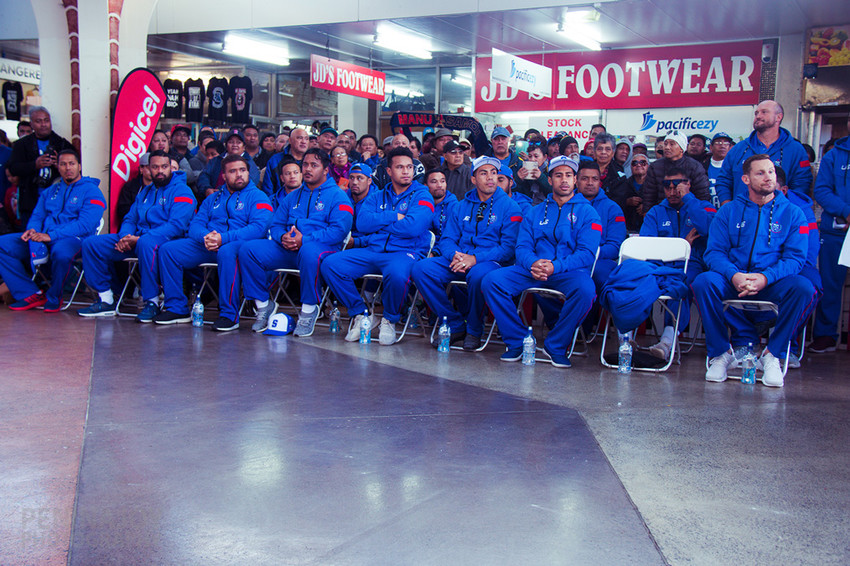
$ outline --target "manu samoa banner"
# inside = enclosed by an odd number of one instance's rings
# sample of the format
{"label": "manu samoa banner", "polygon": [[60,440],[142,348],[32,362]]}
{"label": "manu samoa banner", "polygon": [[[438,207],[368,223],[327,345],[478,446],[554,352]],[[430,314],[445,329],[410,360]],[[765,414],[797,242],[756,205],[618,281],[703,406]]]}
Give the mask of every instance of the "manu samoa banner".
{"label": "manu samoa banner", "polygon": [[165,103],[165,92],[159,80],[149,69],[137,68],[130,72],[123,80],[117,96],[113,119],[111,141],[110,182],[109,193],[110,197],[110,231],[114,233],[119,229],[115,216],[116,207],[121,190],[127,182],[138,174],[140,156],[146,153]]}
{"label": "manu samoa banner", "polygon": [[501,84],[491,76],[492,57],[476,57],[475,84],[475,112],[531,111],[558,111],[581,110],[726,106],[757,104],[760,84],[762,40],[744,42],[594,51],[552,53],[522,56],[526,60],[548,67],[551,77],[551,96],[528,93]]}

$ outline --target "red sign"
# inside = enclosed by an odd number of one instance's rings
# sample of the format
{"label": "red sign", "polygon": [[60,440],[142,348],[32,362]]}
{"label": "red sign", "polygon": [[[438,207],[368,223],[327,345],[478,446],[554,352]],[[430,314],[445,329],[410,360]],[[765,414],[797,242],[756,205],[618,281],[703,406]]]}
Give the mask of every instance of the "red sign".
{"label": "red sign", "polygon": [[560,53],[523,56],[527,60],[552,68],[552,97],[542,97],[499,85],[490,80],[491,57],[476,58],[475,112],[653,108],[743,105],[757,104],[760,84],[762,41],[745,42],[583,52]]}
{"label": "red sign", "polygon": [[130,72],[124,79],[117,95],[112,128],[110,172],[110,190],[111,232],[115,233],[119,229],[115,216],[116,207],[121,190],[125,183],[136,176],[139,170],[139,158],[147,151],[161,113],[165,104],[165,93],[159,80],[149,69],[137,68]]}
{"label": "red sign", "polygon": [[311,86],[319,88],[374,100],[383,101],[385,97],[385,73],[332,59],[311,54]]}

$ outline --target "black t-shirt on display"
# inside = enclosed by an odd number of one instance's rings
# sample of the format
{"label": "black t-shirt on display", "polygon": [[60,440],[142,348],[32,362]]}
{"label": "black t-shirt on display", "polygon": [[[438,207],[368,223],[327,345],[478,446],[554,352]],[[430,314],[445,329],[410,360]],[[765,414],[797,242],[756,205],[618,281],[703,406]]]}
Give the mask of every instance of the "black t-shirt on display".
{"label": "black t-shirt on display", "polygon": [[218,77],[210,79],[207,89],[208,107],[208,116],[211,121],[224,122],[227,120],[227,101],[230,94],[227,79]]}
{"label": "black t-shirt on display", "polygon": [[250,121],[250,103],[252,99],[252,82],[250,78],[245,76],[239,77],[232,77],[229,83],[230,89],[232,122],[235,124],[243,124]]}
{"label": "black t-shirt on display", "polygon": [[181,81],[173,79],[168,79],[164,81],[163,86],[166,96],[166,100],[164,112],[165,118],[174,119],[182,118],[183,86]]}
{"label": "black t-shirt on display", "polygon": [[18,82],[10,82],[8,81],[3,84],[2,93],[5,109],[6,120],[20,120],[21,116],[21,111],[23,103],[23,93],[21,84]]}
{"label": "black t-shirt on display", "polygon": [[201,79],[190,79],[184,82],[185,110],[186,120],[192,122],[202,122],[203,118],[203,106],[205,97],[204,84]]}

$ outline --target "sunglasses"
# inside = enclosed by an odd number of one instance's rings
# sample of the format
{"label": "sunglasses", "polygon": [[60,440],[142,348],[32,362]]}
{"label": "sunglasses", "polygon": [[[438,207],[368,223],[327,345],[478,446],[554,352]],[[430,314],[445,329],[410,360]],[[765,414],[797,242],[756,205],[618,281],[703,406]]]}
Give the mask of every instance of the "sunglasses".
{"label": "sunglasses", "polygon": [[686,179],[673,179],[667,180],[665,179],[662,184],[664,188],[677,188],[679,184],[683,183],[687,183],[689,181]]}
{"label": "sunglasses", "polygon": [[632,161],[632,166],[638,165],[642,166],[646,166],[648,165],[648,161],[642,160],[638,160],[640,161]]}

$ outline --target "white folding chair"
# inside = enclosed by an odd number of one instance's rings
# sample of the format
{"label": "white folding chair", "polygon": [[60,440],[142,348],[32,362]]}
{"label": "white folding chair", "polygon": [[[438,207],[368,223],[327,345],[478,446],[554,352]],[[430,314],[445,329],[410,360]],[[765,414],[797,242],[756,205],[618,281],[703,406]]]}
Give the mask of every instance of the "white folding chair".
{"label": "white folding chair", "polygon": [[[487,335],[483,343],[473,351],[478,352],[483,351],[489,344],[496,332],[497,326],[496,322],[494,318],[487,333]],[[455,280],[448,283],[446,291],[450,298],[452,290],[455,287],[467,288],[469,284],[464,280]],[[430,341],[432,342],[441,323],[438,319],[437,322],[433,327],[430,336]],[[463,346],[449,346],[453,350],[463,350]]]}
{"label": "white folding chair", "polygon": [[[687,240],[680,238],[654,237],[638,237],[626,238],[621,246],[618,265],[629,258],[642,261],[683,262],[682,272],[686,272],[690,255],[691,247]],[[661,295],[655,301],[653,308],[657,305],[665,312],[670,314],[674,320],[674,333],[673,342],[669,356],[664,366],[657,368],[651,368],[633,367],[637,371],[660,372],[666,371],[672,364],[674,359],[678,354],[678,338],[679,322],[682,305],[687,299],[675,299],[667,295]],[[605,367],[614,368],[619,366],[606,362],[604,355],[612,317],[608,312],[600,355],[600,361]],[[679,301],[675,314],[667,304],[671,301]]]}

